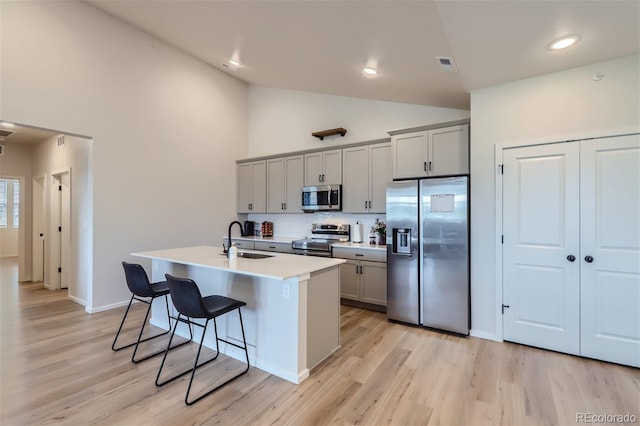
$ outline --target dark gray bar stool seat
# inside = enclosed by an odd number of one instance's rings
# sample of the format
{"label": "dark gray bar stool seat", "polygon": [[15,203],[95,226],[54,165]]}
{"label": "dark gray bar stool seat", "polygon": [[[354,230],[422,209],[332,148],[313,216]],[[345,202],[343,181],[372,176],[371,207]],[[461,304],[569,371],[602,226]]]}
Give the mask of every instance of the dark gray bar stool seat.
{"label": "dark gray bar stool seat", "polygon": [[[249,358],[240,307],[246,306],[245,302],[218,295],[214,295],[203,297],[196,283],[192,279],[175,277],[169,274],[165,274],[173,303],[179,313],[177,320],[173,328],[172,334],[156,378],[156,385],[161,386],[174,380],[190,372],[191,374],[185,397],[185,404],[191,405],[214,392],[249,371]],[[244,350],[246,359],[246,368],[217,386],[194,399],[189,401],[191,388],[197,369],[217,359],[219,355],[219,345],[220,341]],[[160,378],[177,326],[181,322],[203,328],[193,367],[163,381]],[[239,317],[243,341],[243,346],[218,337],[217,330],[216,318],[237,309]],[[207,327],[211,319],[213,319],[216,344],[216,355],[212,358],[198,365],[198,363]],[[205,319],[204,325],[191,320],[193,319]]]}

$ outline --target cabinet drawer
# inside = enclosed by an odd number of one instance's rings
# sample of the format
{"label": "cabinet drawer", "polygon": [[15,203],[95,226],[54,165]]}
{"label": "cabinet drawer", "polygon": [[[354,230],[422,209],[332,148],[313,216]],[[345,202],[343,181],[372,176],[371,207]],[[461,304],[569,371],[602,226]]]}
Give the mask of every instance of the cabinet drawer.
{"label": "cabinet drawer", "polygon": [[[232,242],[236,244],[236,247],[247,250],[254,250],[254,243],[255,242],[246,240],[238,239],[232,237]],[[224,237],[224,242],[225,246],[228,246],[228,238]]]}
{"label": "cabinet drawer", "polygon": [[289,243],[265,242],[267,241],[255,241],[255,250],[268,251],[284,253],[291,253],[292,249],[291,244]]}
{"label": "cabinet drawer", "polygon": [[386,262],[386,251],[382,250],[377,250],[363,249],[348,247],[333,247],[332,252],[332,257],[337,258],[359,260],[371,261],[376,262]]}

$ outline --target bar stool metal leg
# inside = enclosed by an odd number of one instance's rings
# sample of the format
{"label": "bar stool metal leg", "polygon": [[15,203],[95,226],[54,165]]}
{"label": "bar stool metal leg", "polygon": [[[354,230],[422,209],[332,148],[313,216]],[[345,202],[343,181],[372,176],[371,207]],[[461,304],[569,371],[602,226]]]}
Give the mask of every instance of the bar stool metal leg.
{"label": "bar stool metal leg", "polygon": [[[156,386],[162,386],[179,378],[189,373],[191,373],[184,401],[186,405],[191,405],[209,395],[248,372],[250,367],[246,339],[243,324],[241,310],[237,307],[241,327],[243,342],[243,346],[218,337],[216,317],[213,317],[215,338],[216,338],[216,356],[198,365],[198,363],[207,329],[210,319],[207,318],[204,325],[195,322],[189,319],[184,320],[179,313],[176,323],[173,328],[172,335],[169,341],[169,348],[179,322],[189,323],[203,328],[203,330],[194,362],[193,367],[175,375],[161,382],[160,377],[168,354],[168,350],[166,351],[157,374],[155,382]],[[219,343],[220,341],[241,349],[245,352],[246,366],[243,370],[212,389],[192,400],[189,399],[194,378],[197,369],[216,360],[220,354],[219,349]]]}
{"label": "bar stool metal leg", "polygon": [[[169,310],[167,295],[164,295],[169,329],[162,332],[146,338],[142,338],[152,306],[152,303],[155,298],[148,300],[142,299],[132,294],[131,298],[116,335],[112,344],[112,351],[119,351],[134,346],[135,346],[131,359],[133,363],[137,363],[166,352],[166,348],[154,352],[146,355],[140,358],[136,358],[136,356],[140,343],[146,342],[153,339],[166,335],[171,331],[171,316]],[[136,341],[122,346],[116,347],[117,342],[133,302],[134,299],[148,305],[142,325]],[[172,349],[183,345],[189,343],[189,339],[171,348]],[[193,337],[190,327],[190,333],[192,339]]]}

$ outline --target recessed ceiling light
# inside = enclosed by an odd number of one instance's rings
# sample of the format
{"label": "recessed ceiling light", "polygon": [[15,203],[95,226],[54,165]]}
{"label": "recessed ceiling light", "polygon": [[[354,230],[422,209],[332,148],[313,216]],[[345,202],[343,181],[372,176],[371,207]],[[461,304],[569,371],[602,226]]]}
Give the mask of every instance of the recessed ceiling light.
{"label": "recessed ceiling light", "polygon": [[236,59],[234,59],[232,58],[222,64],[225,67],[235,71],[241,68],[242,68],[242,64]]}
{"label": "recessed ceiling light", "polygon": [[380,73],[378,69],[371,67],[365,67],[361,69],[363,73],[368,76],[375,76],[380,74],[378,73]]}
{"label": "recessed ceiling light", "polygon": [[554,50],[559,50],[564,49],[573,45],[579,41],[580,37],[579,35],[569,35],[555,40],[548,45],[549,49]]}

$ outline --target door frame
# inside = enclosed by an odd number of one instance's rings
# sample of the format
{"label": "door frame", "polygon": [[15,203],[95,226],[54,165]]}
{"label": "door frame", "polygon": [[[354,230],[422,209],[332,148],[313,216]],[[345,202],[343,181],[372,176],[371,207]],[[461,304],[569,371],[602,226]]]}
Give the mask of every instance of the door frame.
{"label": "door frame", "polygon": [[504,342],[503,316],[501,308],[503,303],[503,246],[502,242],[503,228],[503,177],[501,167],[503,163],[503,151],[506,149],[545,145],[611,137],[631,135],[639,133],[640,129],[631,127],[612,130],[586,133],[577,133],[545,138],[527,139],[519,142],[511,141],[494,144],[494,168],[495,220],[494,224],[495,228],[494,240],[495,244],[495,341]]}

